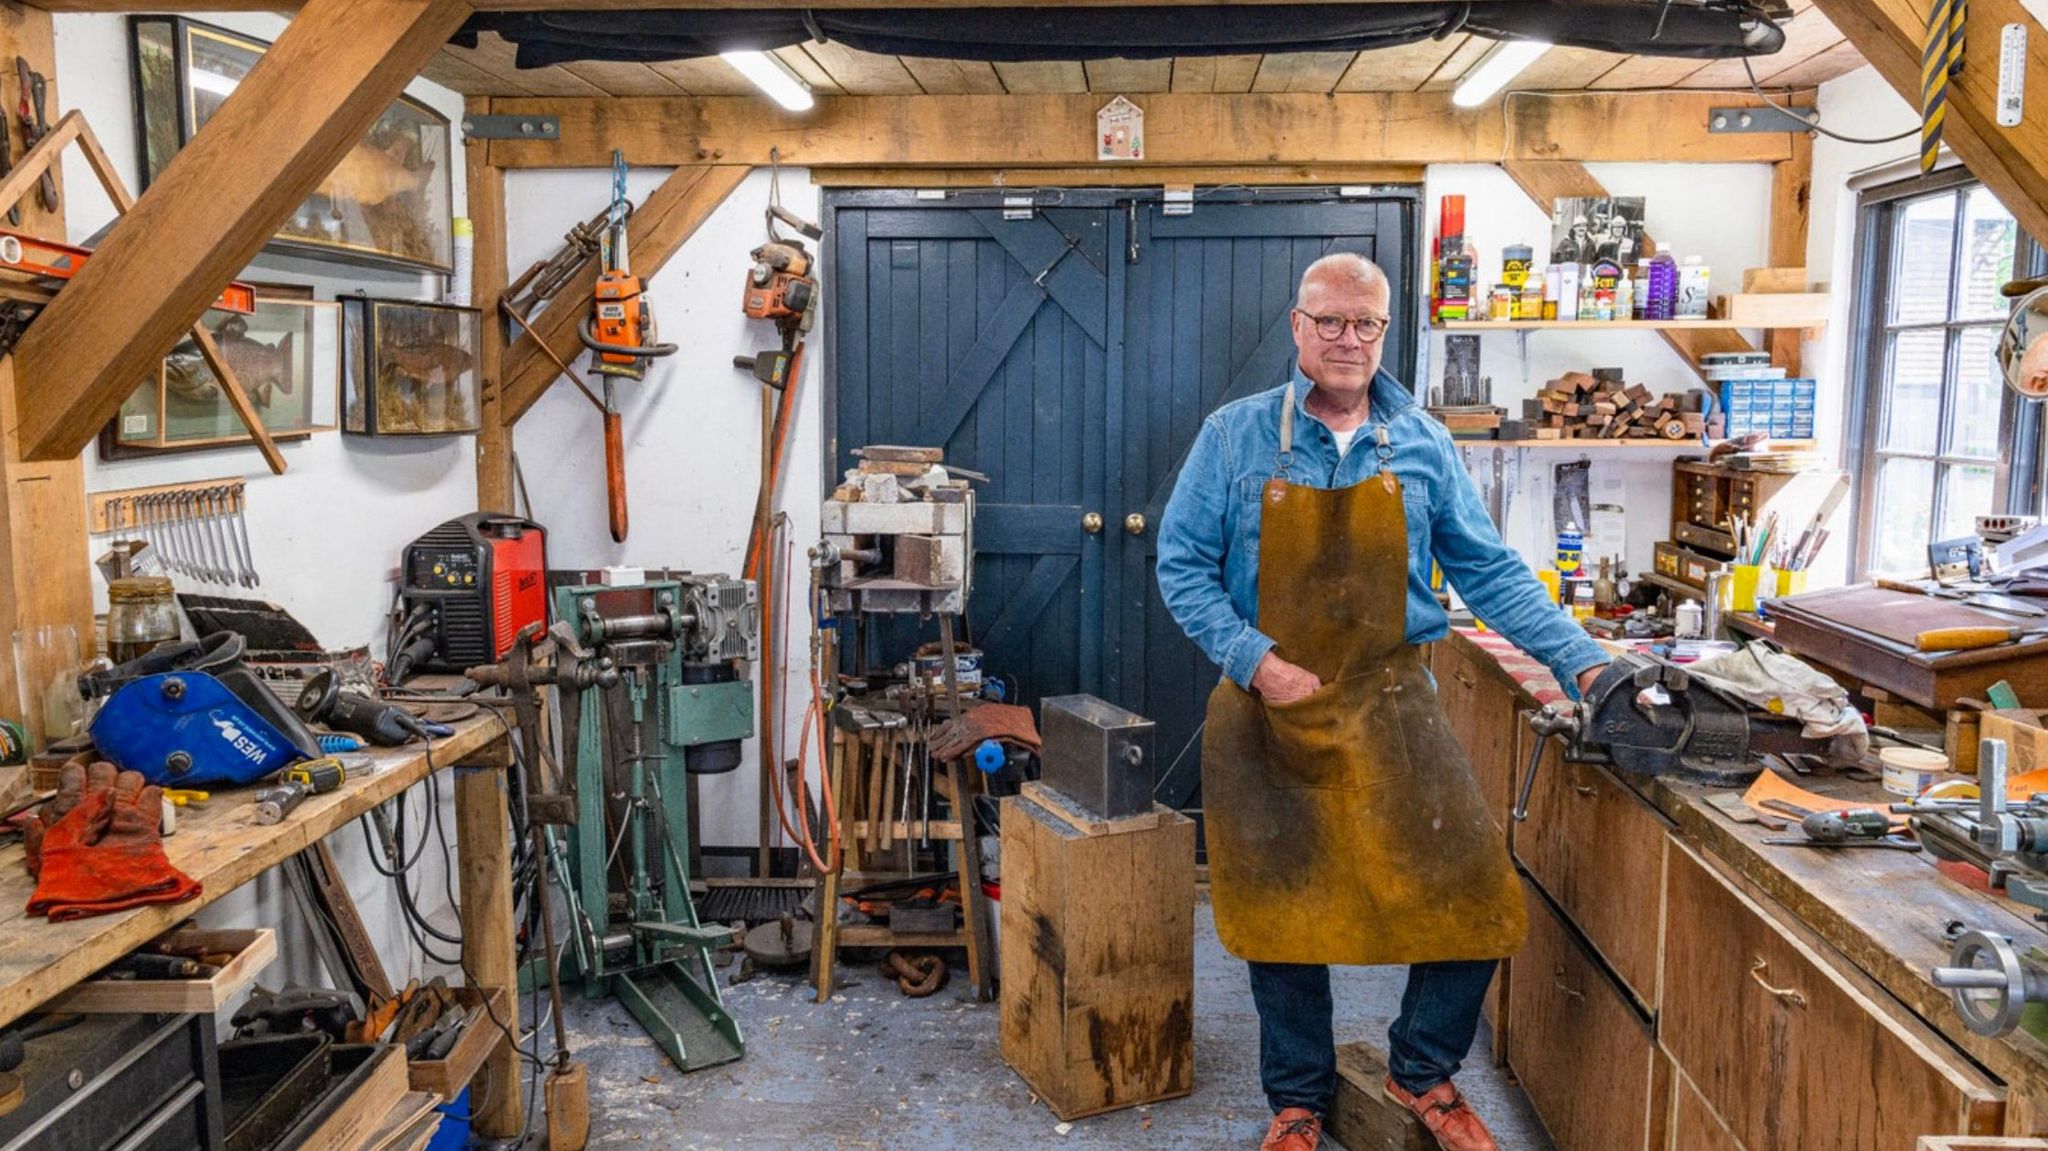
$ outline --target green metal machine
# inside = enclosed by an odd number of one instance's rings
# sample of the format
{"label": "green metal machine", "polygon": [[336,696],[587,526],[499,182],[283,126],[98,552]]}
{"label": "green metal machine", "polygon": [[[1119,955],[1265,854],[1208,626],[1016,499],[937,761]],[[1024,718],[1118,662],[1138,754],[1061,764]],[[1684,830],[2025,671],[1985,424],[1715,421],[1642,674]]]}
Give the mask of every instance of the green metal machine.
{"label": "green metal machine", "polygon": [[[689,775],[726,773],[740,766],[741,742],[754,733],[754,707],[747,665],[758,657],[758,603],[752,582],[720,576],[684,576],[635,586],[574,585],[555,590],[556,633],[573,632],[582,660],[617,670],[584,689],[558,684],[564,782],[573,781],[574,822],[567,832],[570,937],[567,957],[589,997],[616,996],[685,1072],[738,1059],[745,1053],[737,1022],[725,1011],[708,952],[731,941],[730,928],[699,925],[689,893]],[[550,837],[552,856],[562,850]]]}

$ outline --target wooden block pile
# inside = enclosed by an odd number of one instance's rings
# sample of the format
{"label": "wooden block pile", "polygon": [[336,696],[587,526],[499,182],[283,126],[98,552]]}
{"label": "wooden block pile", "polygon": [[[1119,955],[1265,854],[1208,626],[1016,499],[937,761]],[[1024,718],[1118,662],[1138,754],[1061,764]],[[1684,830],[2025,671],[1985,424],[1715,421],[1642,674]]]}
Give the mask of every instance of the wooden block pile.
{"label": "wooden block pile", "polygon": [[1627,384],[1618,369],[1597,369],[1592,372],[1568,372],[1550,381],[1534,400],[1524,401],[1524,415],[1537,439],[1601,438],[1605,439],[1656,438],[1679,440],[1700,435],[1705,429],[1704,394],[1699,391],[1653,397],[1647,386]]}

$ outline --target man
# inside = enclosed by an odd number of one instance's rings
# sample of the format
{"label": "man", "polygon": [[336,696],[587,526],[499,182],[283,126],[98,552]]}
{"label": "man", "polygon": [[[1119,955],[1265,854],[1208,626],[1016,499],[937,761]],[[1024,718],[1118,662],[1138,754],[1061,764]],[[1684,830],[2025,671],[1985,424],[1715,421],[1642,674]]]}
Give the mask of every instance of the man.
{"label": "man", "polygon": [[1575,217],[1566,237],[1556,244],[1552,253],[1552,264],[1591,263],[1597,256],[1587,217],[1582,214]]}
{"label": "man", "polygon": [[1291,320],[1299,366],[1290,383],[1222,407],[1204,421],[1165,512],[1158,548],[1158,583],[1173,617],[1223,671],[1204,726],[1203,783],[1212,901],[1224,946],[1247,961],[1261,1025],[1261,1079],[1274,1115],[1264,1151],[1315,1151],[1336,1083],[1329,963],[1409,963],[1401,1012],[1389,1031],[1387,1095],[1415,1112],[1446,1151],[1493,1151],[1496,1143],[1450,1080],[1469,1050],[1496,961],[1518,948],[1525,926],[1520,887],[1415,646],[1446,635],[1446,617],[1427,585],[1433,559],[1480,617],[1580,689],[1589,685],[1608,657],[1560,610],[1490,522],[1447,434],[1379,364],[1390,316],[1389,283],[1381,270],[1357,254],[1318,259],[1303,276]]}

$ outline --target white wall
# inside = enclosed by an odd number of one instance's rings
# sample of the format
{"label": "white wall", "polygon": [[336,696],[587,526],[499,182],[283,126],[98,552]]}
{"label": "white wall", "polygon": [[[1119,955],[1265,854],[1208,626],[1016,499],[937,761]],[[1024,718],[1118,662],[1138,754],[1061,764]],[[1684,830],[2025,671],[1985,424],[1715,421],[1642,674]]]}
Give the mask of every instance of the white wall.
{"label": "white wall", "polygon": [[[432,525],[476,508],[472,437],[382,441],[325,432],[303,442],[280,445],[289,470],[273,477],[254,448],[220,449],[147,460],[103,462],[95,446],[85,449],[85,487],[97,491],[228,476],[247,479],[248,538],[264,583],[255,593],[283,605],[331,648],[369,643],[381,659],[383,619],[394,592],[399,549]],[[140,186],[128,24],[123,16],[59,14],[54,19],[59,110],[81,109],[132,192]],[[378,295],[431,299],[441,291],[440,278],[265,253],[249,267],[247,279],[311,285],[321,300],[360,289]],[[350,827],[329,840],[394,978],[422,974],[425,967],[405,937],[390,883],[371,871],[360,832]],[[319,969],[278,873],[273,871],[204,913],[208,922],[239,925],[287,923],[290,931],[281,968],[270,977],[315,978]],[[85,240],[112,222],[114,210],[75,148],[65,154],[66,229],[74,240]],[[427,851],[417,872],[418,904],[444,928],[452,926],[438,844]],[[193,14],[193,18],[274,40],[287,20],[269,13]],[[456,122],[462,113],[462,97],[428,81],[415,81],[407,90]],[[463,214],[465,170],[459,149],[452,158],[455,215]],[[180,591],[225,592],[178,575]],[[424,787],[410,795],[416,817],[426,812]],[[452,784],[443,781],[443,814],[452,819]],[[103,608],[104,586],[94,579]],[[95,555],[108,540],[94,539]]]}
{"label": "white wall", "polygon": [[[736,574],[740,569],[754,508],[760,467],[760,386],[731,365],[732,357],[778,346],[772,325],[743,316],[739,299],[752,248],[763,242],[768,173],[756,170],[649,281],[649,298],[662,339],[681,345],[677,355],[653,362],[645,380],[617,385],[626,434],[630,532],[625,544],[613,543],[608,530],[601,425],[597,411],[571,384],[558,381],[517,426],[515,443],[538,520],[550,527],[550,561],[555,567],[660,566]],[[809,339],[782,506],[789,516],[798,583],[787,603],[796,648],[788,653],[788,684],[808,682],[805,549],[818,539],[823,322]],[[506,187],[509,260],[515,271],[557,250],[564,232],[602,207],[610,196],[610,173],[588,169],[510,172]],[[753,846],[757,838],[759,741],[749,740],[740,770],[700,781],[704,843]],[[785,168],[781,182],[785,207],[815,220],[819,197],[806,171]],[[668,175],[668,170],[633,170],[628,177],[629,195],[639,202]],[[792,755],[804,700],[792,697],[786,710],[783,758]]]}
{"label": "white wall", "polygon": [[[1644,196],[1647,230],[1680,258],[1698,254],[1709,267],[1716,294],[1739,287],[1742,270],[1767,263],[1771,169],[1765,164],[1589,164],[1588,169],[1613,196]],[[1654,542],[1670,537],[1670,461],[1687,449],[1587,448],[1583,450],[1535,449],[1507,452],[1504,539],[1524,555],[1541,563],[1553,552],[1556,528],[1550,511],[1555,464],[1590,459],[1594,503],[1618,503],[1626,509],[1626,568],[1635,575],[1651,570]],[[1518,418],[1522,402],[1564,371],[1616,366],[1657,395],[1704,386],[1695,372],[1652,330],[1490,332],[1481,339],[1481,368],[1493,380],[1493,402]],[[1503,247],[1516,242],[1533,246],[1542,258],[1549,245],[1551,218],[1499,166],[1488,164],[1431,165],[1425,179],[1426,237],[1434,235],[1442,195],[1466,196],[1466,228],[1478,251],[1477,282],[1497,283]],[[1426,385],[1441,383],[1445,333],[1433,330],[1421,372]],[[1475,446],[1466,451],[1467,465],[1484,490],[1492,484],[1492,447]]]}

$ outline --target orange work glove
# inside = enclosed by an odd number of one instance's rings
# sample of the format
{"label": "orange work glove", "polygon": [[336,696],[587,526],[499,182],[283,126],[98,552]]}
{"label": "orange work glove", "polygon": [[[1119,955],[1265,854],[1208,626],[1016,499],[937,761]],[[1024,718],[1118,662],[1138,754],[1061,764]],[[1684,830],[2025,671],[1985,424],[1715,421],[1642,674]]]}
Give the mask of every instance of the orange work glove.
{"label": "orange work glove", "polygon": [[[111,764],[95,763],[88,771],[71,764],[60,778],[59,797],[35,820],[38,885],[27,907],[29,914],[46,914],[54,922],[125,910],[146,904],[183,902],[200,895],[200,884],[171,865],[160,843],[161,788],[146,785],[140,773],[117,771]],[[57,811],[55,806],[70,793],[79,797],[67,810]]]}

